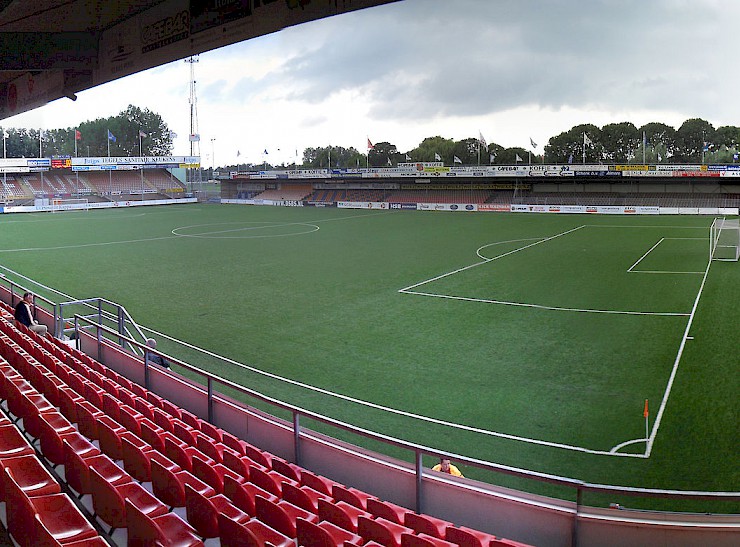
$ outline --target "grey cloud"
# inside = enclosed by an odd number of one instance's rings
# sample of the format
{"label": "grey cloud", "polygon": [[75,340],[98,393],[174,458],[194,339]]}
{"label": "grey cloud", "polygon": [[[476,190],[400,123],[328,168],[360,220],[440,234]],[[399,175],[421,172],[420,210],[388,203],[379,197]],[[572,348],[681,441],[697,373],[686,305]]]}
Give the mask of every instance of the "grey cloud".
{"label": "grey cloud", "polygon": [[234,93],[242,96],[267,90],[310,104],[320,103],[338,91],[353,90],[372,103],[371,114],[376,119],[415,119],[445,115],[481,115],[534,104],[553,109],[589,105],[608,110],[645,109],[686,112],[700,117],[726,111],[739,81],[727,59],[727,52],[737,50],[733,21],[740,12],[740,3],[674,0],[638,1],[595,0],[587,2],[560,0],[523,0],[516,2],[485,0],[407,0],[289,29],[269,38],[273,47],[281,47],[287,58],[281,69],[260,80],[245,79]]}

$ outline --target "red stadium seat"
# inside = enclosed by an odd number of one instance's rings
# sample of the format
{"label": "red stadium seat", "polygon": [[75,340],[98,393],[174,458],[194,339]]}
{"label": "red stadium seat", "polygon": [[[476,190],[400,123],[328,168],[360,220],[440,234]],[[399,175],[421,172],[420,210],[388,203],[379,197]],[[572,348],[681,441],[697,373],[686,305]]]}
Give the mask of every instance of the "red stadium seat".
{"label": "red stadium seat", "polygon": [[197,535],[196,531],[176,514],[169,512],[153,518],[143,513],[130,501],[126,500],[126,514],[128,533],[128,547],[152,547],[158,545],[184,547],[203,547],[203,542]]}
{"label": "red stadium seat", "polygon": [[66,440],[74,451],[83,456],[90,455],[94,452],[99,454],[99,450],[90,442],[90,440],[74,430],[60,434],[51,427],[47,427],[45,422],[41,421],[40,445],[41,451],[45,458],[55,466],[64,464],[64,449],[63,442]]}
{"label": "red stadium seat", "polygon": [[291,484],[297,487],[298,483],[280,475],[281,474],[271,471],[266,471],[256,466],[252,465],[249,470],[249,481],[263,489],[279,497],[282,497],[283,489],[285,484]]}
{"label": "red stadium seat", "polygon": [[192,446],[197,446],[197,442],[196,431],[198,430],[192,428],[182,421],[175,418],[173,418],[173,422],[174,434],[183,441]]}
{"label": "red stadium seat", "polygon": [[319,499],[323,499],[332,500],[329,496],[305,486],[301,487],[285,482],[283,485],[283,499],[314,514],[318,514],[318,503]]}
{"label": "red stadium seat", "polygon": [[307,486],[315,490],[330,496],[332,495],[332,491],[334,484],[340,484],[325,477],[313,473],[305,469],[302,469],[300,481],[302,486]]}
{"label": "red stadium seat", "polygon": [[136,410],[130,406],[123,403],[120,407],[119,423],[129,431],[141,437],[142,433],[141,428],[141,421],[143,420],[144,416]]}
{"label": "red stadium seat", "polygon": [[170,507],[184,507],[186,503],[184,485],[189,484],[197,491],[206,497],[210,497],[216,494],[216,491],[211,487],[185,470],[174,471],[162,465],[155,460],[151,460],[151,470],[152,486],[155,496]]}
{"label": "red stadium seat", "polygon": [[354,545],[361,545],[365,542],[362,537],[342,529],[328,522],[321,522],[318,524],[311,523],[303,519],[299,518],[296,523],[297,533],[297,545],[308,547],[342,547],[348,542]]}
{"label": "red stadium seat", "polygon": [[223,463],[223,455],[225,450],[231,450],[223,444],[202,433],[196,432],[197,441],[196,446],[200,451],[211,459],[219,463]]}
{"label": "red stadium seat", "polygon": [[137,440],[133,438],[122,438],[122,456],[125,470],[135,479],[141,482],[147,482],[151,481],[151,461],[156,461],[161,465],[173,471],[178,471],[182,468],[176,464],[150,446],[149,444],[142,440]]}
{"label": "red stadium seat", "polygon": [[192,459],[194,455],[202,455],[201,451],[194,447],[186,445],[186,444],[173,436],[165,438],[164,447],[165,445],[164,455],[177,464],[183,469],[193,472],[193,466]]}
{"label": "red stadium seat", "polygon": [[171,416],[175,418],[182,419],[182,410],[178,406],[166,399],[161,399],[161,409],[167,413]]}
{"label": "red stadium seat", "polygon": [[324,499],[318,499],[318,515],[320,520],[330,522],[346,530],[354,533],[358,533],[358,520],[360,516],[372,519],[373,515],[363,510],[342,501],[336,502],[332,500]]}
{"label": "red stadium seat", "polygon": [[129,482],[116,485],[112,484],[92,467],[90,471],[90,481],[91,485],[94,511],[106,523],[112,527],[107,533],[111,535],[114,529],[127,526],[126,514],[127,510],[126,503],[132,504],[143,513],[151,517],[162,515],[168,512],[168,508],[138,483],[128,478]]}
{"label": "red stadium seat", "polygon": [[92,440],[98,440],[98,434],[97,423],[99,418],[104,415],[104,413],[86,400],[76,402],[78,420],[77,423],[79,432],[83,435]]}
{"label": "red stadium seat", "polygon": [[446,539],[445,537],[447,529],[454,526],[451,522],[427,515],[423,515],[410,512],[405,515],[404,525],[414,530],[417,534],[422,533],[442,539]]}
{"label": "red stadium seat", "polygon": [[222,464],[216,463],[202,455],[194,455],[192,459],[193,467],[192,471],[195,476],[213,488],[217,493],[222,494],[224,486],[224,479],[227,475],[232,479],[242,483],[247,481],[238,474],[226,467]]}
{"label": "red stadium seat", "polygon": [[401,539],[401,547],[456,547],[456,544],[431,536],[425,534],[413,535],[415,534],[403,533]]}
{"label": "red stadium seat", "polygon": [[7,458],[31,454],[35,453],[28,441],[15,426],[8,424],[0,425],[0,458]]}
{"label": "red stadium seat", "polygon": [[492,535],[465,527],[460,527],[448,526],[446,530],[445,539],[462,547],[489,547],[490,543],[497,538]]}
{"label": "red stadium seat", "polygon": [[230,499],[234,505],[251,516],[256,515],[255,500],[256,496],[259,495],[274,502],[278,502],[279,498],[273,494],[265,491],[250,482],[243,483],[228,476],[224,476],[224,495]]}
{"label": "red stadium seat", "polygon": [[337,501],[344,501],[349,504],[364,510],[367,510],[367,500],[371,498],[377,498],[358,489],[351,487],[346,487],[335,483],[332,488],[332,496]]}
{"label": "red stadium seat", "polygon": [[221,538],[221,547],[264,547],[269,545],[276,547],[294,547],[295,543],[293,539],[287,537],[258,520],[254,519],[242,524],[231,520],[223,514],[218,516]]}
{"label": "red stadium seat", "polygon": [[101,410],[108,416],[120,424],[121,418],[121,402],[115,397],[108,392],[105,392],[102,397],[102,405]]}
{"label": "red stadium seat", "polygon": [[84,457],[78,454],[70,447],[68,443],[65,443],[65,456],[64,460],[65,470],[65,479],[68,485],[78,493],[80,498],[86,494],[91,494],[92,490],[90,482],[90,470],[93,468],[111,484],[114,485],[122,484],[131,480],[129,475],[104,454],[94,453]]}
{"label": "red stadium seat", "polygon": [[154,421],[154,406],[148,401],[143,397],[139,396],[135,398],[134,404],[134,408],[150,420]]}
{"label": "red stadium seat", "polygon": [[206,421],[200,421],[200,431],[209,437],[214,441],[220,443],[223,441],[223,433],[221,429],[217,427]]}
{"label": "red stadium seat", "polygon": [[174,432],[173,422],[175,418],[160,408],[153,408],[154,422],[159,426],[165,430],[170,432]]}
{"label": "red stadium seat", "polygon": [[230,499],[221,494],[209,497],[204,496],[193,489],[190,485],[186,485],[186,513],[188,522],[192,525],[200,536],[207,538],[214,538],[220,536],[218,517],[220,513],[233,522],[244,523],[250,520],[251,516],[237,508]]}
{"label": "red stadium seat", "polygon": [[30,454],[16,457],[0,459],[0,501],[6,501],[5,475],[4,469],[9,469],[17,484],[24,493],[29,497],[34,496],[54,494],[61,492],[60,486],[55,479],[43,465],[35,455]]}
{"label": "red stadium seat", "polygon": [[271,459],[271,466],[273,470],[288,478],[297,482],[300,482],[301,473],[302,471],[301,467],[280,458],[273,456]]}
{"label": "red stadium seat", "polygon": [[411,529],[406,527],[381,518],[373,520],[364,516],[359,516],[358,521],[358,534],[367,541],[375,541],[386,547],[401,547],[402,534],[413,533]]}
{"label": "red stadium seat", "polygon": [[255,496],[255,502],[256,518],[272,528],[289,537],[295,539],[296,535],[296,531],[295,520],[277,503],[268,500],[261,496]]}
{"label": "red stadium seat", "polygon": [[[35,547],[42,544],[41,534],[47,534],[55,538],[73,541],[96,537],[98,534],[67,495],[61,493],[28,497],[14,479],[12,472],[8,468],[4,469],[5,476],[7,511],[8,520],[7,524],[8,531],[22,547]],[[42,524],[45,531],[40,530]]]}
{"label": "red stadium seat", "polygon": [[405,515],[412,512],[411,510],[389,502],[371,498],[367,500],[367,511],[376,517],[381,517],[392,522],[399,524],[404,524]]}

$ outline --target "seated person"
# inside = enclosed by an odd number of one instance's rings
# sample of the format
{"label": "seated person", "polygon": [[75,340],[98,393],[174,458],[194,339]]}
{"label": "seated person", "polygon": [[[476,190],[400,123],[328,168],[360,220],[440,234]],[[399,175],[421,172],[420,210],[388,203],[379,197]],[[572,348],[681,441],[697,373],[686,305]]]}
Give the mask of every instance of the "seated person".
{"label": "seated person", "polygon": [[35,305],[33,301],[33,293],[27,292],[23,295],[23,299],[16,305],[14,315],[15,319],[20,323],[39,335],[44,336],[47,334],[47,329],[46,325],[41,324],[34,318],[35,312]]}
{"label": "seated person", "polygon": [[439,464],[435,465],[431,470],[450,474],[457,477],[463,477],[463,475],[455,465],[451,464],[450,460],[446,458],[441,458]]}
{"label": "seated person", "polygon": [[[145,359],[150,363],[156,364],[169,369],[170,367],[169,363],[161,356],[147,350],[145,355]],[[152,349],[156,349],[156,341],[152,338],[148,338],[146,342],[146,346]]]}

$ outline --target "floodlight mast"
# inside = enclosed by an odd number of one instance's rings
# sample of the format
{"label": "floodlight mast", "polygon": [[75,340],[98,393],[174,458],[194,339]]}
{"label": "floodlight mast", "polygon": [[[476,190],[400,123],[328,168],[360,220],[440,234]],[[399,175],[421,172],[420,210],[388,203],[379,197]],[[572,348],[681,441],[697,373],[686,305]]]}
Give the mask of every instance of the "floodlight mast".
{"label": "floodlight mast", "polygon": [[[194,55],[184,60],[184,62],[189,63],[190,67],[189,97],[190,111],[190,132],[189,136],[190,148],[190,156],[200,156],[200,149],[199,145],[200,137],[198,131],[197,97],[196,92],[196,82],[194,72],[194,65],[199,62],[198,56]],[[191,174],[191,192],[193,192],[192,168],[190,168]]]}

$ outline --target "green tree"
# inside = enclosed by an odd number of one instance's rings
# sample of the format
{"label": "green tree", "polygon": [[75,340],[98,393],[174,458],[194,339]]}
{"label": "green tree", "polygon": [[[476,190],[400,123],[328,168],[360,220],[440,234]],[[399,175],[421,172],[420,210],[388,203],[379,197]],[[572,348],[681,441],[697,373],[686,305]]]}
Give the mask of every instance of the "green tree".
{"label": "green tree", "polygon": [[[581,124],[550,139],[548,143],[544,148],[545,154],[545,163],[582,163],[583,157],[584,147],[586,163],[599,163],[603,158],[603,146],[601,142],[601,130],[593,124]],[[588,140],[584,139],[585,134]]]}
{"label": "green tree", "polygon": [[[646,145],[644,151],[645,162],[650,163],[658,163],[672,161],[676,151],[676,130],[672,127],[662,123],[656,122],[651,122],[639,128],[639,135],[642,140],[643,133],[645,136]],[[636,161],[643,162],[643,144],[641,140],[640,145],[636,151]]]}
{"label": "green tree", "polygon": [[715,133],[715,129],[708,121],[698,118],[694,118],[685,121],[677,131],[676,136],[676,144],[675,157],[677,163],[696,163],[701,162],[705,147],[712,150],[714,143]]}
{"label": "green tree", "polygon": [[416,149],[412,150],[409,154],[415,161],[428,162],[441,161],[436,159],[438,155],[446,165],[451,165],[453,162],[455,143],[452,139],[446,139],[440,136],[428,137],[423,140]]}
{"label": "green tree", "polygon": [[634,124],[630,122],[622,122],[604,125],[601,131],[600,142],[603,150],[602,159],[610,163],[627,163],[634,155],[636,150],[640,144],[640,134]]}
{"label": "green tree", "polygon": [[376,143],[373,149],[368,150],[368,162],[370,167],[387,167],[397,164],[401,155],[398,151],[396,145],[395,145],[385,141]]}

